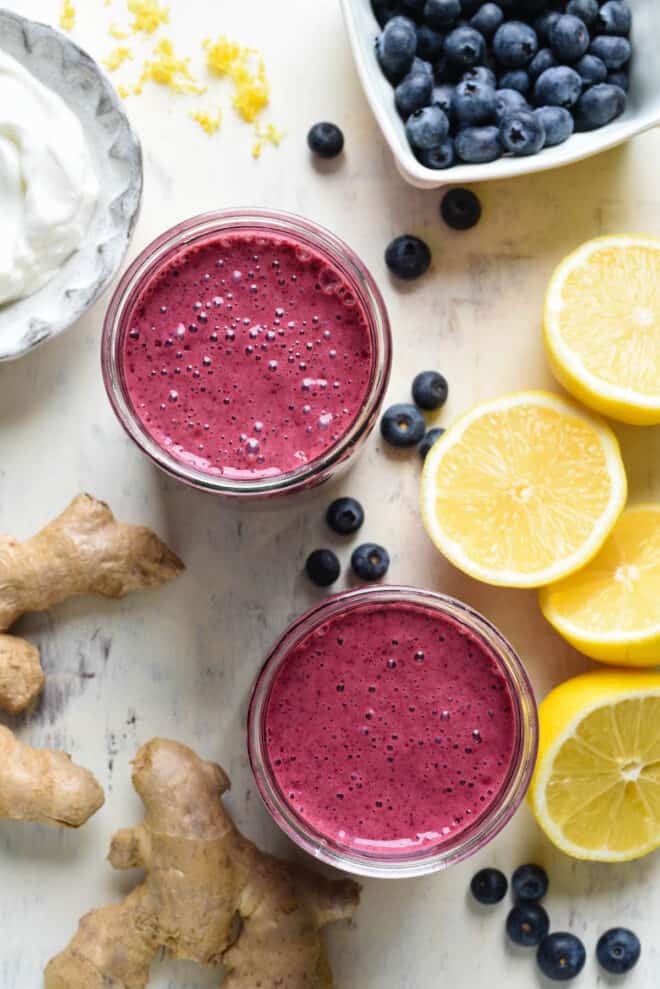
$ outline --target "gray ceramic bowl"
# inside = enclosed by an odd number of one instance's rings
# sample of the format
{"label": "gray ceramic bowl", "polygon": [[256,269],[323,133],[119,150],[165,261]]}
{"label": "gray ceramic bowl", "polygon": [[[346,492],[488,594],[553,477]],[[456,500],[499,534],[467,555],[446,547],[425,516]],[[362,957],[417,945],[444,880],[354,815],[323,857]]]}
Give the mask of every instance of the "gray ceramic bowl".
{"label": "gray ceramic bowl", "polygon": [[91,57],[58,31],[5,10],[0,10],[0,49],[16,59],[37,78],[61,97],[81,121],[99,180],[99,199],[85,242],[66,261],[52,280],[31,296],[0,307],[0,361],[15,359],[56,336],[73,324],[98,297],[116,273],[126,252],[139,211],[143,182],[141,149],[111,82]]}

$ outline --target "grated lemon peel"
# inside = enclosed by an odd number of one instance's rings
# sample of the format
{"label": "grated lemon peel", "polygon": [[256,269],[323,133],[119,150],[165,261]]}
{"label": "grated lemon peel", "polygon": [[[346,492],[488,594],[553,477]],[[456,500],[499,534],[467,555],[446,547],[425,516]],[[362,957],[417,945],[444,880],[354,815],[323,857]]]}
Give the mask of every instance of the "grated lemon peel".
{"label": "grated lemon peel", "polygon": [[126,99],[130,94],[129,89],[124,85],[119,85],[117,88],[117,93],[122,99]]}
{"label": "grated lemon peel", "polygon": [[151,81],[159,85],[166,86],[175,92],[188,93],[199,95],[206,92],[206,87],[198,85],[189,68],[190,59],[179,59],[175,54],[172,42],[168,39],[162,39],[155,47],[153,51],[154,59],[145,61],[143,71],[133,91],[137,96],[141,93],[145,82]]}
{"label": "grated lemon peel", "polygon": [[222,122],[222,113],[219,109],[216,114],[212,116],[208,111],[190,111],[189,115],[208,135],[212,135],[220,129]]}
{"label": "grated lemon peel", "polygon": [[73,4],[72,0],[64,0],[59,23],[62,30],[70,31],[74,29],[76,18],[76,10]]}
{"label": "grated lemon peel", "polygon": [[252,153],[253,158],[258,159],[260,158],[264,146],[268,143],[278,148],[284,136],[284,132],[271,123],[264,125],[257,123],[255,129],[257,140],[253,146]]}
{"label": "grated lemon peel", "polygon": [[133,56],[131,50],[125,47],[117,47],[103,60],[103,64],[112,72],[117,70],[126,60],[132,60]]}
{"label": "grated lemon peel", "polygon": [[222,36],[217,41],[205,40],[202,45],[206,52],[207,69],[212,74],[220,76],[228,75],[234,84],[234,92],[232,100],[235,109],[244,120],[251,123],[268,104],[270,97],[270,84],[267,80],[264,59],[256,49],[247,48]]}
{"label": "grated lemon peel", "polygon": [[108,31],[109,35],[114,38],[118,40],[126,40],[129,36],[128,32],[124,31],[117,25],[113,23],[109,26]]}
{"label": "grated lemon peel", "polygon": [[132,31],[136,33],[141,32],[152,34],[163,24],[169,23],[169,8],[161,7],[158,0],[128,0],[128,10],[134,19],[131,25]]}

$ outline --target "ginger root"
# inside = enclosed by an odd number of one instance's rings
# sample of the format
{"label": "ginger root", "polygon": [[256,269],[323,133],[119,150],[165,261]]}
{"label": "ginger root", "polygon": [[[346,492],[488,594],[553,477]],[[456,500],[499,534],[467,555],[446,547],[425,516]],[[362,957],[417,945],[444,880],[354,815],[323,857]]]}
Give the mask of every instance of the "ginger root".
{"label": "ginger root", "polygon": [[359,887],[352,880],[330,881],[301,866],[284,863],[258,850],[236,828],[220,800],[230,783],[220,766],[202,760],[189,748],[172,740],[154,739],[137,751],[132,781],[145,806],[144,823],[115,834],[108,859],[116,869],[143,867],[148,876],[124,901],[86,914],[68,947],[48,963],[44,989],[145,989],[151,961],[161,948],[172,958],[192,960],[202,964],[223,964],[227,975],[222,989],[332,989],[334,980],[319,929],[331,921],[351,916],[358,903]]}
{"label": "ginger root", "polygon": [[32,748],[18,740],[9,729],[0,725],[0,817],[20,821],[30,821],[79,827],[104,804],[104,791],[90,771],[77,766],[66,753]]}
{"label": "ginger root", "polygon": [[[112,598],[120,598],[133,591],[157,587],[177,576],[183,569],[183,564],[149,529],[117,522],[107,504],[84,494],[75,498],[65,511],[31,539],[21,542],[10,537],[0,537],[0,632],[6,631],[24,613],[46,609],[72,596],[90,593]],[[23,640],[2,634],[0,638],[0,708],[15,712],[23,710],[37,697],[43,686],[43,673],[36,669],[38,654]]]}

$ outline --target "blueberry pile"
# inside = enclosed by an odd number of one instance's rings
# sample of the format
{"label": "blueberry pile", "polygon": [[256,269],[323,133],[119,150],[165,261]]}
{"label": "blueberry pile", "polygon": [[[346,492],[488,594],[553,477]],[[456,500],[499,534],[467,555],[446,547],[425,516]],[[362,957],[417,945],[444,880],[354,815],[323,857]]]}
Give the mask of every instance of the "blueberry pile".
{"label": "blueberry pile", "polygon": [[[386,548],[374,543],[364,543],[354,549],[351,556],[351,567],[355,576],[366,582],[378,581],[385,576],[390,564],[390,558]],[[363,525],[365,514],[362,505],[355,498],[344,496],[334,500],[327,509],[325,519],[328,526],[334,533],[343,536],[354,535]],[[308,557],[305,564],[305,570],[310,580],[319,587],[328,587],[339,578],[341,571],[341,564],[335,552],[325,547],[313,551]]]}
{"label": "blueberry pile", "polygon": [[[511,879],[511,891],[515,902],[506,919],[506,934],[512,943],[521,947],[536,948],[536,961],[541,972],[552,981],[564,982],[572,980],[582,971],[586,961],[586,950],[581,940],[570,932],[550,932],[550,917],[539,901],[546,895],[549,883],[547,874],[543,868],[534,864],[525,864],[516,869]],[[599,938],[596,948],[596,956],[599,964],[609,974],[622,975],[632,969],[640,959],[641,947],[638,937],[629,929],[617,927],[608,930]],[[504,900],[509,885],[506,876],[497,868],[485,868],[474,874],[469,888],[475,900],[482,905],[492,906]],[[585,6],[588,0],[571,0],[571,4]]]}
{"label": "blueberry pile", "polygon": [[449,391],[447,382],[443,375],[436,371],[421,371],[415,378],[412,384],[412,395],[414,403],[400,403],[390,406],[382,416],[380,425],[381,435],[388,444],[398,448],[417,447],[421,457],[425,458],[432,446],[446,431],[439,427],[428,428],[422,411],[437,411],[446,403]]}
{"label": "blueberry pile", "polygon": [[395,105],[404,122],[407,138],[418,160],[429,169],[445,169],[459,162],[486,163],[505,155],[526,156],[565,142],[573,132],[597,129],[611,122],[625,110],[628,86],[628,68],[632,51],[629,37],[633,15],[626,0],[501,0],[372,0],[373,11],[383,31],[376,40],[376,56],[383,72],[394,88]]}

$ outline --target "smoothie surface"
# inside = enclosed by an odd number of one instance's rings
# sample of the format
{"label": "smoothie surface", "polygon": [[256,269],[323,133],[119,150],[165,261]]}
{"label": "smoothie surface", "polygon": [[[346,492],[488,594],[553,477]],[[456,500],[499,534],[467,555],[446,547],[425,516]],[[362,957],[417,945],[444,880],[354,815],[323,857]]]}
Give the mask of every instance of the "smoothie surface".
{"label": "smoothie surface", "polygon": [[330,619],[298,643],[285,659],[273,682],[265,716],[266,748],[275,779],[287,804],[320,835],[359,852],[402,854],[405,849],[451,842],[489,810],[506,780],[514,755],[516,729],[512,695],[496,658],[478,637],[454,619],[418,605],[399,603],[356,607]]}
{"label": "smoothie surface", "polygon": [[156,271],[142,289],[130,312],[123,347],[123,374],[128,397],[139,420],[155,442],[180,461],[206,473],[241,479],[267,477],[289,472],[323,455],[347,434],[364,405],[372,375],[373,347],[366,315],[346,276],[328,259],[307,246],[281,235],[248,230],[216,232],[197,244],[182,248]]}

